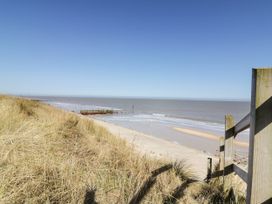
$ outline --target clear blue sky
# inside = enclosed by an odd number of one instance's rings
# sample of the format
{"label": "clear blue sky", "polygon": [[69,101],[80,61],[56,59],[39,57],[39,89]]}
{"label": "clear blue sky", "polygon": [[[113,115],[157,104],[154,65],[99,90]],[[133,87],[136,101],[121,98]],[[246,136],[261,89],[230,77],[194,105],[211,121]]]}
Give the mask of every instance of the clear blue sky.
{"label": "clear blue sky", "polygon": [[41,0],[25,1],[1,0],[0,5],[0,92],[10,94],[100,96],[157,97],[194,98],[246,99],[250,97],[251,67],[267,67],[272,65],[272,1],[266,0],[259,1],[215,0],[184,1],[154,0],[133,1],[103,0],[95,1]]}

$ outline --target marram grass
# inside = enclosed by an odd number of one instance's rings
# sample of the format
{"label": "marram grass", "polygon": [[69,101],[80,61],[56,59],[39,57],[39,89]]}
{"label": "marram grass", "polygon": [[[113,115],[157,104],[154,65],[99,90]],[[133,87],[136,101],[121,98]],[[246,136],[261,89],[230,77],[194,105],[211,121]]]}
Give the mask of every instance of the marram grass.
{"label": "marram grass", "polygon": [[[5,96],[0,96],[0,203],[66,203],[83,203],[87,196],[86,192],[91,192],[91,201],[99,203],[128,203],[149,177],[152,171],[166,164],[166,162],[149,158],[134,151],[133,147],[120,138],[112,135],[103,128],[86,118],[60,110],[45,104],[21,98]],[[182,167],[174,168],[157,176],[156,181],[143,198],[142,203],[162,203],[172,196],[174,190],[185,182],[187,178],[191,178],[189,169]],[[183,195],[178,199],[170,199],[172,203],[210,203],[211,199],[210,193],[211,189],[203,182],[194,182],[184,190]],[[222,196],[218,190],[213,189],[213,195]]]}

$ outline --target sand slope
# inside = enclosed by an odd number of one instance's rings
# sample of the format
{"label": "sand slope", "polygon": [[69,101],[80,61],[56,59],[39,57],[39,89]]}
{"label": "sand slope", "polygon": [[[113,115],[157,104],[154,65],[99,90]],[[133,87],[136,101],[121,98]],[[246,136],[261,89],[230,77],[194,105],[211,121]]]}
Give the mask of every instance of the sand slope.
{"label": "sand slope", "polygon": [[218,161],[217,158],[200,151],[181,145],[154,137],[149,135],[145,134],[126,128],[102,121],[96,119],[92,119],[99,125],[103,126],[110,132],[114,135],[118,136],[124,139],[135,146],[137,150],[142,153],[150,155],[156,157],[174,160],[178,160],[179,161],[184,160],[186,163],[195,174],[200,179],[205,179],[207,172],[207,158],[212,156],[214,163]]}

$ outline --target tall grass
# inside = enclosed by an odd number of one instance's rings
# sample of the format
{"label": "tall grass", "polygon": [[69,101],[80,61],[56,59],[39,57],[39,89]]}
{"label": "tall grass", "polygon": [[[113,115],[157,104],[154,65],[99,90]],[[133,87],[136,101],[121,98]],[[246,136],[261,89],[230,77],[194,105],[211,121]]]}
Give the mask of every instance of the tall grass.
{"label": "tall grass", "polygon": [[[136,153],[131,145],[107,132],[104,128],[100,127],[90,120],[80,117],[73,113],[68,113],[38,102],[14,97],[0,96],[0,203],[82,203],[87,200],[94,203],[128,203],[151,175],[153,170],[165,165],[165,161],[151,159],[146,156]],[[176,187],[193,178],[185,173],[184,167],[176,165],[172,169],[157,176],[155,183],[144,196],[143,203],[160,203],[165,202],[171,197]],[[200,194],[200,189],[204,185],[200,182],[194,182],[198,184],[190,184],[180,199],[169,199],[173,203],[179,202],[184,203],[197,203],[201,196],[203,203],[209,203],[209,196]]]}

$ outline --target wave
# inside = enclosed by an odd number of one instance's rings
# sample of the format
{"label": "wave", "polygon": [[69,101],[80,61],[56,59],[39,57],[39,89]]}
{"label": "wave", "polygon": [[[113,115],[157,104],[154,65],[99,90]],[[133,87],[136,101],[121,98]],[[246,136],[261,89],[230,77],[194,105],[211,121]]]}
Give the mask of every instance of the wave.
{"label": "wave", "polygon": [[[102,116],[96,116],[99,118],[106,121],[116,123],[141,123],[145,125],[144,123],[154,123],[170,127],[179,127],[196,128],[201,129],[205,131],[217,133],[224,136],[224,124],[213,122],[204,121],[185,118],[178,118],[167,115],[160,113],[155,113],[147,114],[143,113],[141,114],[121,114]],[[90,110],[94,110],[107,109],[116,111],[120,112],[123,111],[122,109],[104,106],[90,105],[77,104],[54,101],[47,101],[46,103],[59,108],[70,111],[79,112],[84,109]],[[249,131],[250,130],[246,130],[240,134],[248,137]]]}
{"label": "wave", "polygon": [[[219,133],[220,135],[224,135],[224,128],[225,130],[224,124],[217,123],[211,122],[194,120],[181,118],[176,118],[167,116],[163,114],[159,114],[156,113],[152,114],[141,114],[119,115],[101,116],[97,116],[100,118],[106,121],[113,122],[113,123],[117,122],[140,123],[157,123],[171,127],[180,127],[197,128],[208,131]],[[249,131],[250,130],[246,130],[240,134],[247,135],[248,135]]]}
{"label": "wave", "polygon": [[154,113],[151,115],[161,117],[165,117],[167,115],[158,113]]}

